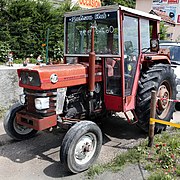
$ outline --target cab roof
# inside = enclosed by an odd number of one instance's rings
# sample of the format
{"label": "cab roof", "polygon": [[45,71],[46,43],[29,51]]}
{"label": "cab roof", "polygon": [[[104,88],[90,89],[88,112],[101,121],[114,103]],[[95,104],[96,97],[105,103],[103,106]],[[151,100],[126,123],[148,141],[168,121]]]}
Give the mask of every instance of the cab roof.
{"label": "cab roof", "polygon": [[84,15],[96,13],[101,13],[111,11],[116,11],[120,9],[121,11],[125,12],[139,16],[154,20],[159,21],[161,20],[161,17],[141,11],[134,9],[119,5],[114,5],[110,6],[103,6],[98,8],[86,9],[74,11],[66,13],[65,14],[64,16],[67,17],[82,15]]}

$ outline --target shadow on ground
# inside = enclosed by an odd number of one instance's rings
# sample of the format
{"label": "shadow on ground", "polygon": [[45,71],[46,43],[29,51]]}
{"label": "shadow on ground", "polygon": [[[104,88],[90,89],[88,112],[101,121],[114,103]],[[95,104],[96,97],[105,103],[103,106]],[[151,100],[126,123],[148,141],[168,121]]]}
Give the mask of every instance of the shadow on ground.
{"label": "shadow on ground", "polygon": [[[65,177],[73,174],[68,173],[64,167],[61,163],[59,159],[59,152],[62,141],[65,134],[62,130],[56,129],[51,132],[44,131],[37,134],[36,137],[23,141],[14,141],[5,134],[0,134],[0,156],[5,157],[16,163],[23,163],[30,160],[35,159],[39,159],[50,162],[50,164],[43,171],[46,176],[57,178],[60,177]],[[103,146],[110,146],[114,148],[118,148],[123,149],[123,148],[128,149],[129,145],[130,144],[142,138],[146,138],[146,135],[138,128],[134,125],[130,125],[120,117],[112,117],[105,120],[99,125],[102,130],[103,134]],[[109,143],[115,139],[117,143]]]}

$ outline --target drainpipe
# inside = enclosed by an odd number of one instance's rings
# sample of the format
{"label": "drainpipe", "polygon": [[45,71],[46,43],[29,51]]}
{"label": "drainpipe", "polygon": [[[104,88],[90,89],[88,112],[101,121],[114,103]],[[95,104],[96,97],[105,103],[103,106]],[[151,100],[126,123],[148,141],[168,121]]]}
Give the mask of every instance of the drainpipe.
{"label": "drainpipe", "polygon": [[92,26],[91,35],[91,52],[89,54],[89,70],[88,75],[89,81],[89,85],[88,89],[89,87],[90,96],[92,97],[94,93],[95,87],[95,60],[96,58],[94,48],[94,38],[95,30],[95,26]]}

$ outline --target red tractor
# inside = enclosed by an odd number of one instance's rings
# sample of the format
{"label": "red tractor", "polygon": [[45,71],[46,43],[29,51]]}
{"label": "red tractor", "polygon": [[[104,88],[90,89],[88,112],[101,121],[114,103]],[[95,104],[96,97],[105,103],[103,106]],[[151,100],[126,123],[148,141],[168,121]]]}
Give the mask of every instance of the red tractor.
{"label": "red tractor", "polygon": [[[63,140],[60,150],[60,157],[61,161],[71,172],[76,173],[83,171],[89,168],[97,158],[100,152],[102,144],[102,134],[100,129],[93,121],[102,119],[113,112],[123,112],[130,122],[130,119],[127,112],[131,111],[134,116],[134,120],[138,126],[147,132],[149,124],[150,112],[151,91],[156,89],[158,98],[157,103],[156,118],[170,121],[174,110],[174,104],[161,98],[174,99],[176,96],[176,85],[174,71],[171,69],[169,57],[163,54],[158,54],[159,46],[158,40],[160,17],[121,6],[107,6],[94,9],[76,11],[65,14],[65,37],[64,64],[37,66],[18,69],[19,85],[24,88],[24,94],[20,96],[20,100],[21,104],[17,103],[10,109],[4,121],[4,127],[8,135],[17,140],[23,140],[34,136],[38,131],[47,129],[56,126],[69,128]],[[166,126],[161,124],[156,124],[155,129],[158,132],[165,130]]]}

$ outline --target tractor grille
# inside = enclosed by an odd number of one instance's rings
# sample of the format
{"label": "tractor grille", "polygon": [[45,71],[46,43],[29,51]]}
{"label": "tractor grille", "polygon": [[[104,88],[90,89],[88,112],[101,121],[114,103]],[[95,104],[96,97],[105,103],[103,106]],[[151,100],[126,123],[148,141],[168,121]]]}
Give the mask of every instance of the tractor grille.
{"label": "tractor grille", "polygon": [[[33,114],[40,117],[45,116],[50,116],[56,114],[56,107],[57,95],[57,91],[56,89],[52,90],[43,91],[39,91],[27,89],[25,89],[24,92],[26,95],[26,110],[28,114]],[[49,97],[49,107],[48,109],[38,110],[35,108],[35,99],[38,98],[42,98],[45,97]]]}

